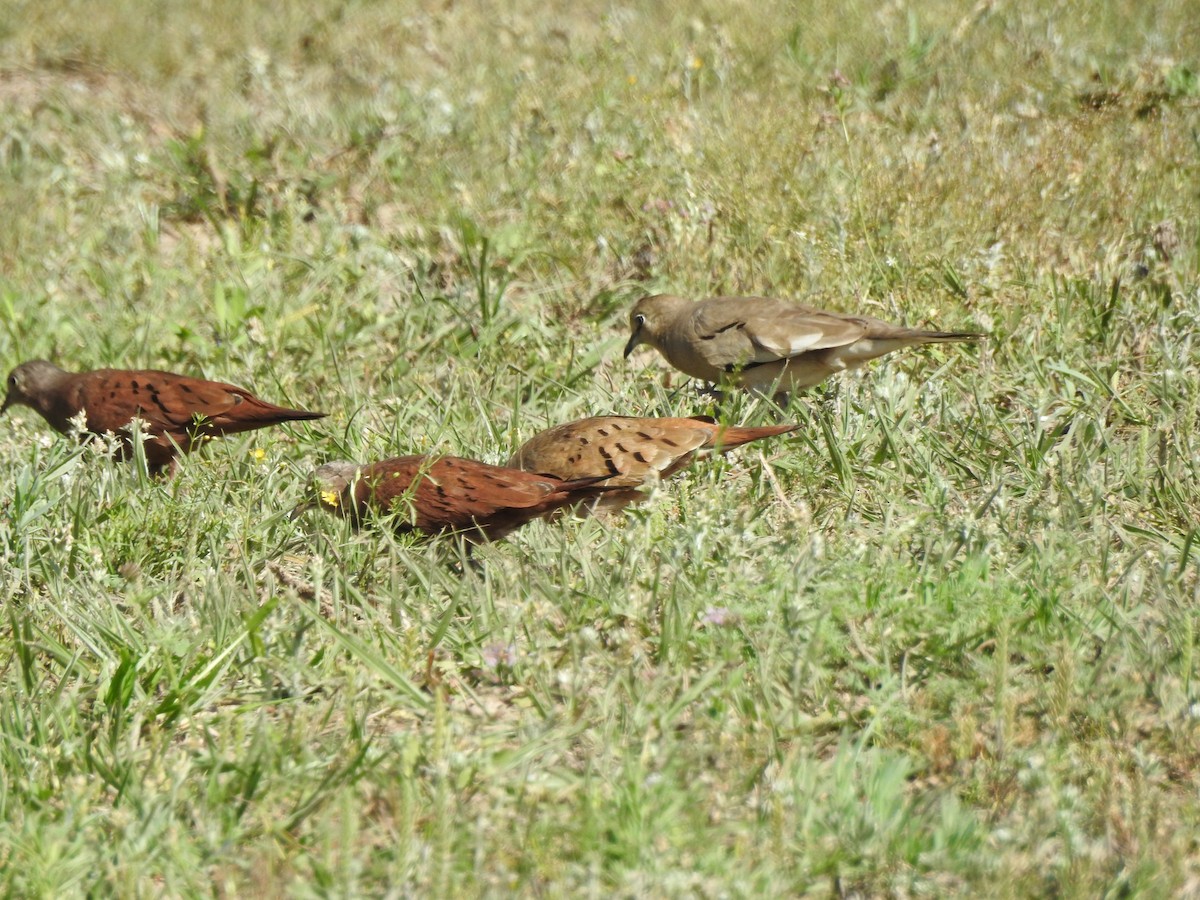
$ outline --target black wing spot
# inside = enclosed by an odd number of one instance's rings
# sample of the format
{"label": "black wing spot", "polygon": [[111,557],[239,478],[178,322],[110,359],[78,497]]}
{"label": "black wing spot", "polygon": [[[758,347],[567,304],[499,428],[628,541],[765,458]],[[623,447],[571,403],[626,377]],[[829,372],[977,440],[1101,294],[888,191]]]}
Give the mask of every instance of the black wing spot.
{"label": "black wing spot", "polygon": [[650,461],[641,451],[638,451],[633,454],[633,458],[639,462],[649,465]]}
{"label": "black wing spot", "polygon": [[156,404],[163,414],[169,418],[171,414],[169,409],[162,401],[159,393],[155,391],[151,393],[151,399],[155,405]]}
{"label": "black wing spot", "polygon": [[745,324],[744,322],[732,322],[714,331],[713,333],[705,335],[701,335],[701,340],[713,340],[719,335],[736,328],[743,328]]}
{"label": "black wing spot", "polygon": [[741,371],[747,371],[751,369],[777,362],[780,360],[767,360],[765,361],[751,361],[741,364],[727,364],[724,368],[725,373],[735,373]]}

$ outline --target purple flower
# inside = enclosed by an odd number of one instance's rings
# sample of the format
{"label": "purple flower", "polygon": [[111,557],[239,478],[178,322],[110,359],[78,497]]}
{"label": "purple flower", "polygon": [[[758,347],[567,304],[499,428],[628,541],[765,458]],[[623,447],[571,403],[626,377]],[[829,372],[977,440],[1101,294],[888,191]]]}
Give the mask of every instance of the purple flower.
{"label": "purple flower", "polygon": [[501,666],[512,667],[517,659],[516,644],[489,644],[482,649],[483,664],[488,668],[493,670]]}

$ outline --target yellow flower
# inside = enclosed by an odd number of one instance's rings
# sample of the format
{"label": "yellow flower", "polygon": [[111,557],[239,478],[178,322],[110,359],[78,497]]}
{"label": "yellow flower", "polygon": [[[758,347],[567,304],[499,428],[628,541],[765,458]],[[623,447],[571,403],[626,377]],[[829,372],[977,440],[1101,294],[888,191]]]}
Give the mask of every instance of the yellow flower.
{"label": "yellow flower", "polygon": [[266,453],[263,448],[254,448],[250,455],[255,462],[261,462],[265,459]]}
{"label": "yellow flower", "polygon": [[320,498],[321,502],[331,507],[337,507],[338,505],[339,496],[337,492],[330,490],[325,490],[320,492]]}
{"label": "yellow flower", "polygon": [[703,66],[703,61],[700,57],[696,56],[692,56],[689,62],[690,67],[694,70],[700,70]]}

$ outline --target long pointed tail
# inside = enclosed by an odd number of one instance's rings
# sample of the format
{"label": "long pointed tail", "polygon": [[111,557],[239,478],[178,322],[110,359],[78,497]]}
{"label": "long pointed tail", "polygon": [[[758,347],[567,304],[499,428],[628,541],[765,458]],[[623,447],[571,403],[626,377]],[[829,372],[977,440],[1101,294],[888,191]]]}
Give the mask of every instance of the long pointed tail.
{"label": "long pointed tail", "polygon": [[329,414],[322,412],[277,407],[276,410],[282,421],[299,421],[320,419],[325,417]]}
{"label": "long pointed tail", "polygon": [[983,339],[987,336],[981,333],[967,332],[949,332],[930,331],[918,333],[918,339],[923,343],[952,342],[975,342]]}
{"label": "long pointed tail", "polygon": [[591,476],[563,481],[557,486],[559,490],[568,493],[587,489],[610,490],[611,488],[601,485],[600,482],[604,482],[613,477],[613,474],[607,474],[596,476]]}
{"label": "long pointed tail", "polygon": [[793,431],[799,428],[799,424],[788,424],[784,425],[744,427],[740,426],[728,426],[716,433],[712,439],[704,446],[723,450],[728,450],[759,439],[775,436]]}

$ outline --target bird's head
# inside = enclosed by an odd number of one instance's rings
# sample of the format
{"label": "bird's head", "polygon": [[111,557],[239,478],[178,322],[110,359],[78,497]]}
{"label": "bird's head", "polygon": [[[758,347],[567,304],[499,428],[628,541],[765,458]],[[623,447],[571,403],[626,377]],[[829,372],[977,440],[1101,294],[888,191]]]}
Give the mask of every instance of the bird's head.
{"label": "bird's head", "polygon": [[312,476],[312,490],[314,498],[301,503],[294,508],[289,517],[294,518],[306,511],[318,508],[337,513],[344,513],[347,508],[347,499],[350,487],[355,482],[362,467],[356,463],[348,461],[332,461],[317,467]]}
{"label": "bird's head", "polygon": [[50,395],[69,374],[46,360],[31,360],[21,364],[12,370],[7,379],[7,393],[0,409],[0,415],[15,405],[25,405],[41,412],[47,408]]}
{"label": "bird's head", "polygon": [[679,315],[692,305],[690,301],[684,298],[667,294],[661,294],[644,297],[636,303],[630,313],[630,337],[624,349],[626,359],[639,344],[646,344],[659,350],[663,335]]}

